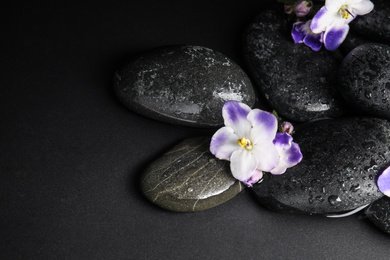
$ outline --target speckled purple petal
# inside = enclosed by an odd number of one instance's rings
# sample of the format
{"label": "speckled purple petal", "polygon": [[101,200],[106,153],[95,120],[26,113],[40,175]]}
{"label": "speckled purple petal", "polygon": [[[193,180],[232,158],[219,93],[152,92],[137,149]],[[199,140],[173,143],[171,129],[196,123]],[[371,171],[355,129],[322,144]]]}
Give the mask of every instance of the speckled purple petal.
{"label": "speckled purple petal", "polygon": [[237,135],[241,138],[244,137],[248,138],[251,127],[250,123],[247,119],[247,116],[251,109],[248,105],[235,101],[227,101],[224,105],[222,111],[223,116],[225,125],[232,128]]}
{"label": "speckled purple petal", "polygon": [[259,170],[255,170],[253,174],[248,180],[242,182],[245,184],[251,187],[253,186],[253,184],[258,182],[263,176],[263,172]]}
{"label": "speckled purple petal", "polygon": [[378,178],[377,184],[380,191],[386,195],[386,196],[390,197],[390,167],[388,167],[388,168],[384,170],[380,176]]}
{"label": "speckled purple petal", "polygon": [[251,178],[253,175],[257,167],[257,163],[256,158],[251,154],[253,153],[249,152],[242,148],[237,150],[232,153],[230,161],[231,161],[230,166],[230,167],[233,177],[243,182],[244,182]]}
{"label": "speckled purple petal", "polygon": [[297,22],[293,24],[293,27],[291,33],[293,39],[295,43],[302,43],[304,38],[306,37],[307,33],[303,29],[304,22]]}
{"label": "speckled purple petal", "polygon": [[276,175],[283,174],[286,170],[286,169],[294,166],[299,163],[302,159],[303,157],[298,144],[293,142],[292,141],[292,137],[286,133],[280,133],[282,134],[278,134],[274,141],[276,147],[279,153],[280,157],[279,164],[275,168],[270,171],[271,173]]}
{"label": "speckled purple petal", "polygon": [[326,49],[329,50],[334,50],[338,48],[347,36],[349,29],[349,25],[341,21],[333,24],[328,28],[324,34],[324,44]]}
{"label": "speckled purple petal", "polygon": [[233,152],[239,148],[240,148],[238,144],[237,145],[237,140],[239,139],[237,135],[235,135],[233,129],[229,127],[222,127],[215,133],[211,139],[210,148],[210,152],[218,158],[224,160],[230,160],[230,158]]}
{"label": "speckled purple petal", "polygon": [[252,126],[250,137],[250,139],[253,143],[255,145],[262,142],[272,142],[275,137],[277,129],[277,121],[276,117],[272,114],[268,112],[257,109],[253,109],[248,115],[248,120]]}

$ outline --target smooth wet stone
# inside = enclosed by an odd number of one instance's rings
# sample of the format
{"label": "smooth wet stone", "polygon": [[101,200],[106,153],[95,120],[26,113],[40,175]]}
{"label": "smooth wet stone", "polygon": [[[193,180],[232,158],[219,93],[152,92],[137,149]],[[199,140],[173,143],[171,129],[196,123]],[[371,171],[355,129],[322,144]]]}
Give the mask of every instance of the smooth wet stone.
{"label": "smooth wet stone", "polygon": [[344,112],[336,86],[337,69],[342,59],[336,52],[329,52],[323,48],[317,53],[304,44],[294,44],[291,35],[291,25],[283,14],[273,9],[262,12],[248,28],[245,34],[244,47],[246,62],[251,73],[257,85],[271,106],[275,110],[282,116],[290,120],[302,122],[321,117],[340,117]]}
{"label": "smooth wet stone", "polygon": [[359,16],[352,22],[350,24],[351,29],[358,32],[363,34],[373,39],[373,40],[388,44],[390,43],[390,5],[388,0],[371,0],[374,4],[374,10],[368,14],[363,16]]}
{"label": "smooth wet stone", "polygon": [[339,213],[352,210],[370,203],[384,196],[378,189],[376,183],[377,175],[388,166],[390,158],[390,123],[386,120],[371,118],[343,118],[345,119],[323,120],[306,124],[297,128],[293,138],[300,146],[303,158],[299,164],[289,169],[282,175],[265,175],[263,182],[257,184],[251,189],[261,204],[273,210],[284,212],[312,214],[324,214]]}
{"label": "smooth wet stone", "polygon": [[374,202],[367,208],[365,212],[365,216],[379,228],[385,232],[390,234],[390,198],[386,196]]}
{"label": "smooth wet stone", "polygon": [[218,205],[232,198],[245,188],[241,183],[232,177],[230,170],[229,162],[216,159],[209,151],[210,138],[193,138],[185,140],[177,145],[149,166],[142,175],[141,182],[141,189],[145,196],[153,203],[161,207],[172,211],[183,212],[188,212],[204,210]]}
{"label": "smooth wet stone", "polygon": [[142,115],[165,122],[186,126],[203,127],[213,127],[223,125],[222,106],[227,100],[236,100],[253,106],[255,101],[255,94],[250,80],[243,70],[232,60],[220,53],[204,47],[194,46],[168,46],[152,50],[131,61],[122,69],[116,72],[114,76],[114,89],[117,96],[126,107]]}
{"label": "smooth wet stone", "polygon": [[363,113],[383,118],[390,119],[390,46],[381,44],[369,43],[360,46],[351,51],[346,57],[340,67],[339,72],[340,91],[346,101],[352,106]]}

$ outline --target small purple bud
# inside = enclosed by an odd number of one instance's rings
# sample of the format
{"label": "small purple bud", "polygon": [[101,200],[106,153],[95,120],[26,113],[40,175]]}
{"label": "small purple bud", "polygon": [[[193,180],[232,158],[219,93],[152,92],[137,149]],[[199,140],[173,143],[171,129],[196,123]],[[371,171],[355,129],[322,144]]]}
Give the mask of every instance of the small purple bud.
{"label": "small purple bud", "polygon": [[294,129],[293,125],[289,122],[286,121],[282,123],[281,126],[281,131],[282,133],[285,132],[289,134],[289,135],[293,135],[292,134],[294,130]]}
{"label": "small purple bud", "polygon": [[284,11],[286,14],[290,14],[293,13],[294,9],[294,8],[293,4],[285,4],[284,7]]}
{"label": "small purple bud", "polygon": [[303,1],[298,2],[295,6],[294,10],[297,17],[303,17],[305,16],[310,12],[312,7],[313,7],[313,3],[310,1],[303,0]]}

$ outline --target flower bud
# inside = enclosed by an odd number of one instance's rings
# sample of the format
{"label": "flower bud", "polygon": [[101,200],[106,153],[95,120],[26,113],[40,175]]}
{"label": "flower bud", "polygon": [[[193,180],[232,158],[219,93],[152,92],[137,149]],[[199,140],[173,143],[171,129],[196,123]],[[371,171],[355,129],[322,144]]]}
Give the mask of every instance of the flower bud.
{"label": "flower bud", "polygon": [[286,121],[282,123],[281,126],[281,132],[284,132],[290,134],[288,135],[292,135],[292,134],[294,130],[294,129],[293,125],[289,122]]}
{"label": "flower bud", "polygon": [[313,7],[313,3],[310,1],[303,0],[303,1],[298,2],[295,6],[294,10],[297,17],[303,17],[305,16],[310,12],[312,7]]}
{"label": "flower bud", "polygon": [[294,10],[294,8],[293,4],[285,4],[284,7],[284,12],[287,14],[292,14]]}

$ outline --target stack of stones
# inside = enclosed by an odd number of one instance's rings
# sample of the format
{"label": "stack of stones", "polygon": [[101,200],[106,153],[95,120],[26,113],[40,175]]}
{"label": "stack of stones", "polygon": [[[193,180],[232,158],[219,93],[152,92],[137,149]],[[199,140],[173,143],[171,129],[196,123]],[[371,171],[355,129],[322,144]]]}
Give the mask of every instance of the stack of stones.
{"label": "stack of stones", "polygon": [[[251,106],[263,106],[276,111],[280,116],[296,125],[293,141],[300,145],[303,159],[298,165],[289,169],[282,175],[265,174],[261,183],[256,184],[250,189],[260,204],[272,210],[281,212],[305,214],[340,214],[367,206],[364,212],[365,216],[385,232],[390,233],[390,199],[379,191],[376,184],[378,175],[390,164],[390,62],[390,8],[386,0],[374,0],[375,8],[370,14],[358,18],[351,23],[351,32],[339,50],[332,52],[322,49],[316,53],[303,44],[294,44],[291,38],[291,25],[282,12],[275,8],[264,11],[250,24],[244,34],[244,51],[247,73],[233,61],[219,52],[200,46],[167,46],[152,50],[137,57],[115,73],[114,88],[116,95],[125,106],[135,112],[160,121],[190,127],[215,128],[223,125],[222,106],[227,100],[235,100]],[[237,195],[245,186],[230,175],[229,162],[217,160],[209,151],[210,137],[198,137],[184,140],[147,167],[141,178],[141,187],[144,194],[150,201],[166,209],[179,212],[189,212],[203,210],[219,205]],[[257,100],[264,100],[267,104],[255,104]]]}

